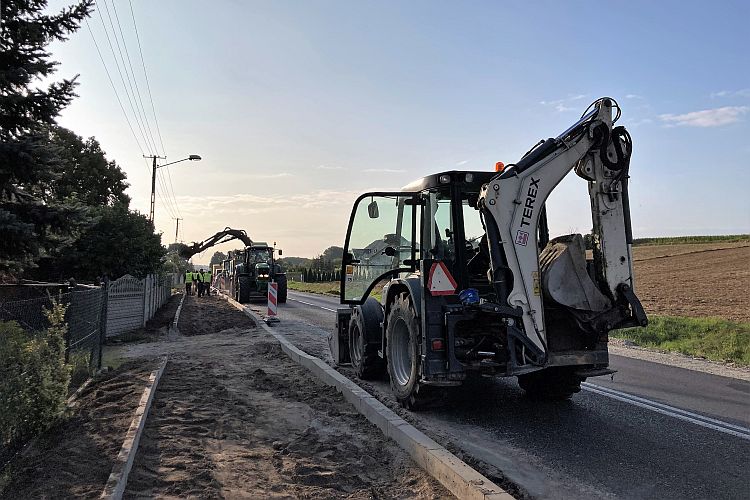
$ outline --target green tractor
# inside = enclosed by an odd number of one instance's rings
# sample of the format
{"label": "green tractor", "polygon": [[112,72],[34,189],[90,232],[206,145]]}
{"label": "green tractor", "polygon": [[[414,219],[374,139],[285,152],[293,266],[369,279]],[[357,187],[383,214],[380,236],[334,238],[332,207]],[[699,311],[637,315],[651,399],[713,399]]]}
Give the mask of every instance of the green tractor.
{"label": "green tractor", "polygon": [[[272,281],[278,283],[278,303],[287,303],[287,277],[280,265],[275,262],[274,257],[275,248],[264,242],[253,242],[251,246],[247,246],[244,250],[233,252],[230,258],[233,262],[232,271],[231,290],[235,300],[243,304],[254,300],[265,300],[268,292],[268,282]],[[280,249],[279,255],[283,254]]]}

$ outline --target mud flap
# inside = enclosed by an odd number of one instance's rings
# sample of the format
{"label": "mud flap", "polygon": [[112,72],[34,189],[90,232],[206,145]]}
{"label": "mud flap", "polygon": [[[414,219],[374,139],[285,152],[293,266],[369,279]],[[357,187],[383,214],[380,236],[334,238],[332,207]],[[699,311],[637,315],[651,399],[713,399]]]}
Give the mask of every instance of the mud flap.
{"label": "mud flap", "polygon": [[336,328],[328,337],[329,348],[334,362],[337,365],[349,364],[351,362],[349,354],[349,342],[348,338],[349,326],[353,309],[349,307],[339,307],[336,312]]}

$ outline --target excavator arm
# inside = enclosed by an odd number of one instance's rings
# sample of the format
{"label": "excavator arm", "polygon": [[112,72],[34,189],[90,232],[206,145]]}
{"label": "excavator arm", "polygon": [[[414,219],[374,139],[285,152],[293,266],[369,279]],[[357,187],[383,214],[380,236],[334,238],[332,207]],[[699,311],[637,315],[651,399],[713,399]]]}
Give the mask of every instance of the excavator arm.
{"label": "excavator arm", "polygon": [[[509,306],[522,312],[520,325],[515,326],[516,338],[526,346],[525,353],[536,363],[544,364],[548,351],[543,300],[548,300],[569,310],[581,328],[595,336],[621,326],[645,325],[648,319],[633,292],[632,241],[627,185],[631,148],[630,137],[624,127],[612,127],[619,116],[619,106],[611,98],[602,98],[576,123],[557,137],[548,139],[529,152],[516,165],[510,165],[483,188],[480,201],[487,230],[491,260],[490,276],[498,296],[503,297]],[[573,235],[557,238],[541,249],[539,243],[540,216],[550,193],[571,170],[588,182],[593,228],[594,260],[588,265],[581,235]],[[613,109],[618,111],[613,119]]]}
{"label": "excavator arm", "polygon": [[218,232],[212,236],[200,242],[194,242],[190,245],[186,245],[179,250],[180,256],[187,260],[191,258],[194,254],[200,253],[215,245],[227,242],[236,239],[241,240],[246,247],[252,246],[253,242],[249,237],[245,230],[238,230],[227,227],[223,230]]}

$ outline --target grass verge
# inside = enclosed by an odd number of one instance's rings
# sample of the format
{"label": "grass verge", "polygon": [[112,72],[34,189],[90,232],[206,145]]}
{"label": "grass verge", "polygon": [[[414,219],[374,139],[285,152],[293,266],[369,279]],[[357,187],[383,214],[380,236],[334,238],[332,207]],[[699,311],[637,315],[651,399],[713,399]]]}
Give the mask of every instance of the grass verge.
{"label": "grass verge", "polygon": [[338,296],[339,294],[339,282],[308,283],[293,281],[288,281],[288,289],[298,291],[304,292]]}
{"label": "grass verge", "polygon": [[750,323],[728,321],[720,318],[697,318],[654,316],[649,318],[649,325],[644,328],[629,328],[610,332],[611,337],[630,340],[639,346],[677,352],[688,355],[703,357],[715,361],[730,362],[746,366],[750,366]]}
{"label": "grass verge", "polygon": [[[334,296],[338,297],[340,294],[340,284],[338,281],[334,282],[308,283],[289,281],[287,286],[290,290]],[[380,282],[375,286],[370,295],[380,302],[381,299],[382,289],[385,282]]]}

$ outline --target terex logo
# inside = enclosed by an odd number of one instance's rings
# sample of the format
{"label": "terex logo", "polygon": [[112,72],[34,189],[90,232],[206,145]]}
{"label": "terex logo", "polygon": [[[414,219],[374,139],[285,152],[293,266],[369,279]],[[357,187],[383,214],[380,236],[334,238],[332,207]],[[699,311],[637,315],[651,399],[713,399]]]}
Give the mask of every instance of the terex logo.
{"label": "terex logo", "polygon": [[521,227],[530,225],[530,222],[532,217],[537,194],[539,188],[538,183],[541,181],[538,179],[535,180],[532,176],[527,193],[527,197],[525,201],[522,219],[521,223]]}

